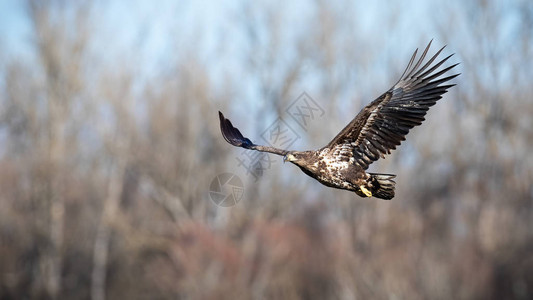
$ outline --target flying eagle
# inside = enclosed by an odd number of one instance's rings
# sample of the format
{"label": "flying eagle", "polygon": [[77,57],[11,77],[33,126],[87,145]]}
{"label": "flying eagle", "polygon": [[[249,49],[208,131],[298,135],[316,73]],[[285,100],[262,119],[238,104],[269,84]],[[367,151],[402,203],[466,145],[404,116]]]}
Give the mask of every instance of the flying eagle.
{"label": "flying eagle", "polygon": [[393,199],[395,192],[395,175],[389,174],[367,173],[366,171],[370,164],[394,150],[405,138],[411,128],[421,124],[428,109],[436,103],[448,89],[456,84],[444,84],[460,74],[456,74],[445,77],[442,76],[452,69],[456,64],[437,71],[440,66],[450,58],[453,54],[433,64],[435,60],[444,48],[442,48],[422,66],[423,61],[430,47],[431,41],[415,64],[418,48],[412,56],[404,72],[397,83],[386,92],[362,109],[359,113],[331,142],[321,149],[308,151],[291,151],[253,144],[248,138],[244,137],[238,129],[219,111],[221,131],[225,140],[233,146],[284,156],[283,160],[288,161],[296,165],[306,174],[314,178],[326,186],[353,191],[361,197],[375,197],[388,200]]}

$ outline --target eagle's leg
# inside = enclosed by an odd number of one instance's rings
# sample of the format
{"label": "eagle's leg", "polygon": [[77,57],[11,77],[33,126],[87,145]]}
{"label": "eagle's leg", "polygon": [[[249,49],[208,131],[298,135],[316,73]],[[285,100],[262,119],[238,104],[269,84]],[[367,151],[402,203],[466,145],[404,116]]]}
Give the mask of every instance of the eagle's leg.
{"label": "eagle's leg", "polygon": [[372,197],[372,192],[369,190],[363,185],[359,186],[360,190],[368,197]]}

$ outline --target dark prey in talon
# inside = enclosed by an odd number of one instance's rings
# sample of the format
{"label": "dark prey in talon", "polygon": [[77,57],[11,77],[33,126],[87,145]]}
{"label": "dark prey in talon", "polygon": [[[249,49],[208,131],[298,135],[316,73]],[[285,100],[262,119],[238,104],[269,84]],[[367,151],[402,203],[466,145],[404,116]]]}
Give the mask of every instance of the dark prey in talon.
{"label": "dark prey in talon", "polygon": [[362,197],[375,197],[388,200],[393,198],[395,194],[395,175],[389,174],[367,173],[366,171],[370,164],[394,150],[404,140],[410,129],[422,123],[425,119],[426,112],[455,84],[444,84],[460,74],[447,75],[447,72],[454,68],[457,64],[438,70],[453,54],[448,56],[441,60],[434,63],[444,47],[439,50],[425,63],[424,59],[430,47],[431,41],[417,61],[417,51],[415,51],[399,81],[390,89],[365,107],[359,113],[329,144],[319,150],[301,151],[291,151],[253,144],[248,138],[244,137],[236,127],[219,111],[220,124],[223,137],[229,143],[235,146],[284,156],[283,160],[288,161],[298,166],[303,172],[327,186],[352,191]]}

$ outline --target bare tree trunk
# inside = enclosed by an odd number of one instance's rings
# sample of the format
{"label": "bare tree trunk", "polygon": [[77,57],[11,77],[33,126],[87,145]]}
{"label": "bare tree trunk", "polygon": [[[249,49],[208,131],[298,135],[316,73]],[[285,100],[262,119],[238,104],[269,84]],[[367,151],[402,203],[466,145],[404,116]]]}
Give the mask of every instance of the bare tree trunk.
{"label": "bare tree trunk", "polygon": [[49,241],[42,257],[42,275],[45,289],[48,296],[53,299],[59,298],[61,291],[62,261],[64,238],[66,175],[68,159],[72,150],[67,139],[67,128],[72,129],[70,121],[72,103],[81,88],[79,68],[79,61],[84,48],[86,35],[79,31],[72,45],[67,42],[68,36],[61,26],[51,22],[50,12],[52,8],[52,2],[28,0],[29,14],[36,37],[37,53],[42,64],[45,78],[48,121],[46,125],[46,149],[48,157],[47,183],[46,208],[45,214],[47,219]]}
{"label": "bare tree trunk", "polygon": [[111,238],[112,230],[111,226],[116,214],[120,201],[126,163],[126,159],[119,156],[116,167],[111,170],[108,184],[107,195],[104,204],[102,216],[98,228],[95,240],[93,254],[93,269],[91,279],[91,298],[94,300],[104,300],[106,288],[106,276],[109,248]]}
{"label": "bare tree trunk", "polygon": [[64,179],[62,176],[63,173],[62,162],[65,155],[65,138],[64,133],[65,121],[64,114],[60,105],[55,97],[51,95],[49,101],[50,120],[49,127],[49,157],[51,173],[50,183],[49,208],[49,232],[50,246],[48,249],[45,260],[46,287],[48,294],[54,299],[58,297],[61,289],[62,252],[61,249],[63,244],[64,226],[64,216],[65,206],[63,192]]}
{"label": "bare tree trunk", "polygon": [[109,176],[106,196],[103,205],[102,215],[99,222],[93,249],[93,268],[91,278],[91,289],[90,293],[93,300],[102,300],[106,298],[106,280],[108,261],[108,257],[113,230],[113,224],[116,219],[119,206],[122,195],[126,168],[130,159],[129,154],[132,138],[131,132],[134,128],[129,117],[133,115],[129,110],[130,108],[126,102],[120,100],[122,96],[128,98],[130,89],[129,80],[122,78],[118,81],[126,84],[121,88],[108,90],[109,86],[103,87],[106,92],[106,97],[112,99],[118,121],[121,125],[115,128],[115,133],[111,135],[107,133],[109,129],[101,127],[98,128],[103,140],[110,146],[108,154],[112,159]]}

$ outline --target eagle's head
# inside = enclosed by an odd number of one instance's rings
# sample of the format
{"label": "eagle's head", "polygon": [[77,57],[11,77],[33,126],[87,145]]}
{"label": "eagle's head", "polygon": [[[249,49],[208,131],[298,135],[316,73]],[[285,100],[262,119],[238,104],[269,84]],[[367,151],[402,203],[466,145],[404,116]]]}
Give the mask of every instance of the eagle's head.
{"label": "eagle's head", "polygon": [[316,172],[316,164],[314,164],[316,157],[312,151],[292,151],[285,155],[283,159],[285,163],[287,161],[292,163],[299,167],[303,172],[312,177],[315,178],[314,172]]}
{"label": "eagle's head", "polygon": [[298,153],[292,152],[290,153],[289,153],[283,157],[283,161],[286,162],[291,162],[296,164],[301,158],[302,157],[299,157]]}
{"label": "eagle's head", "polygon": [[301,167],[305,167],[309,164],[310,160],[310,154],[306,151],[301,151],[303,152],[297,151],[291,151],[291,152],[285,155],[283,159],[284,162],[290,162],[296,165]]}

